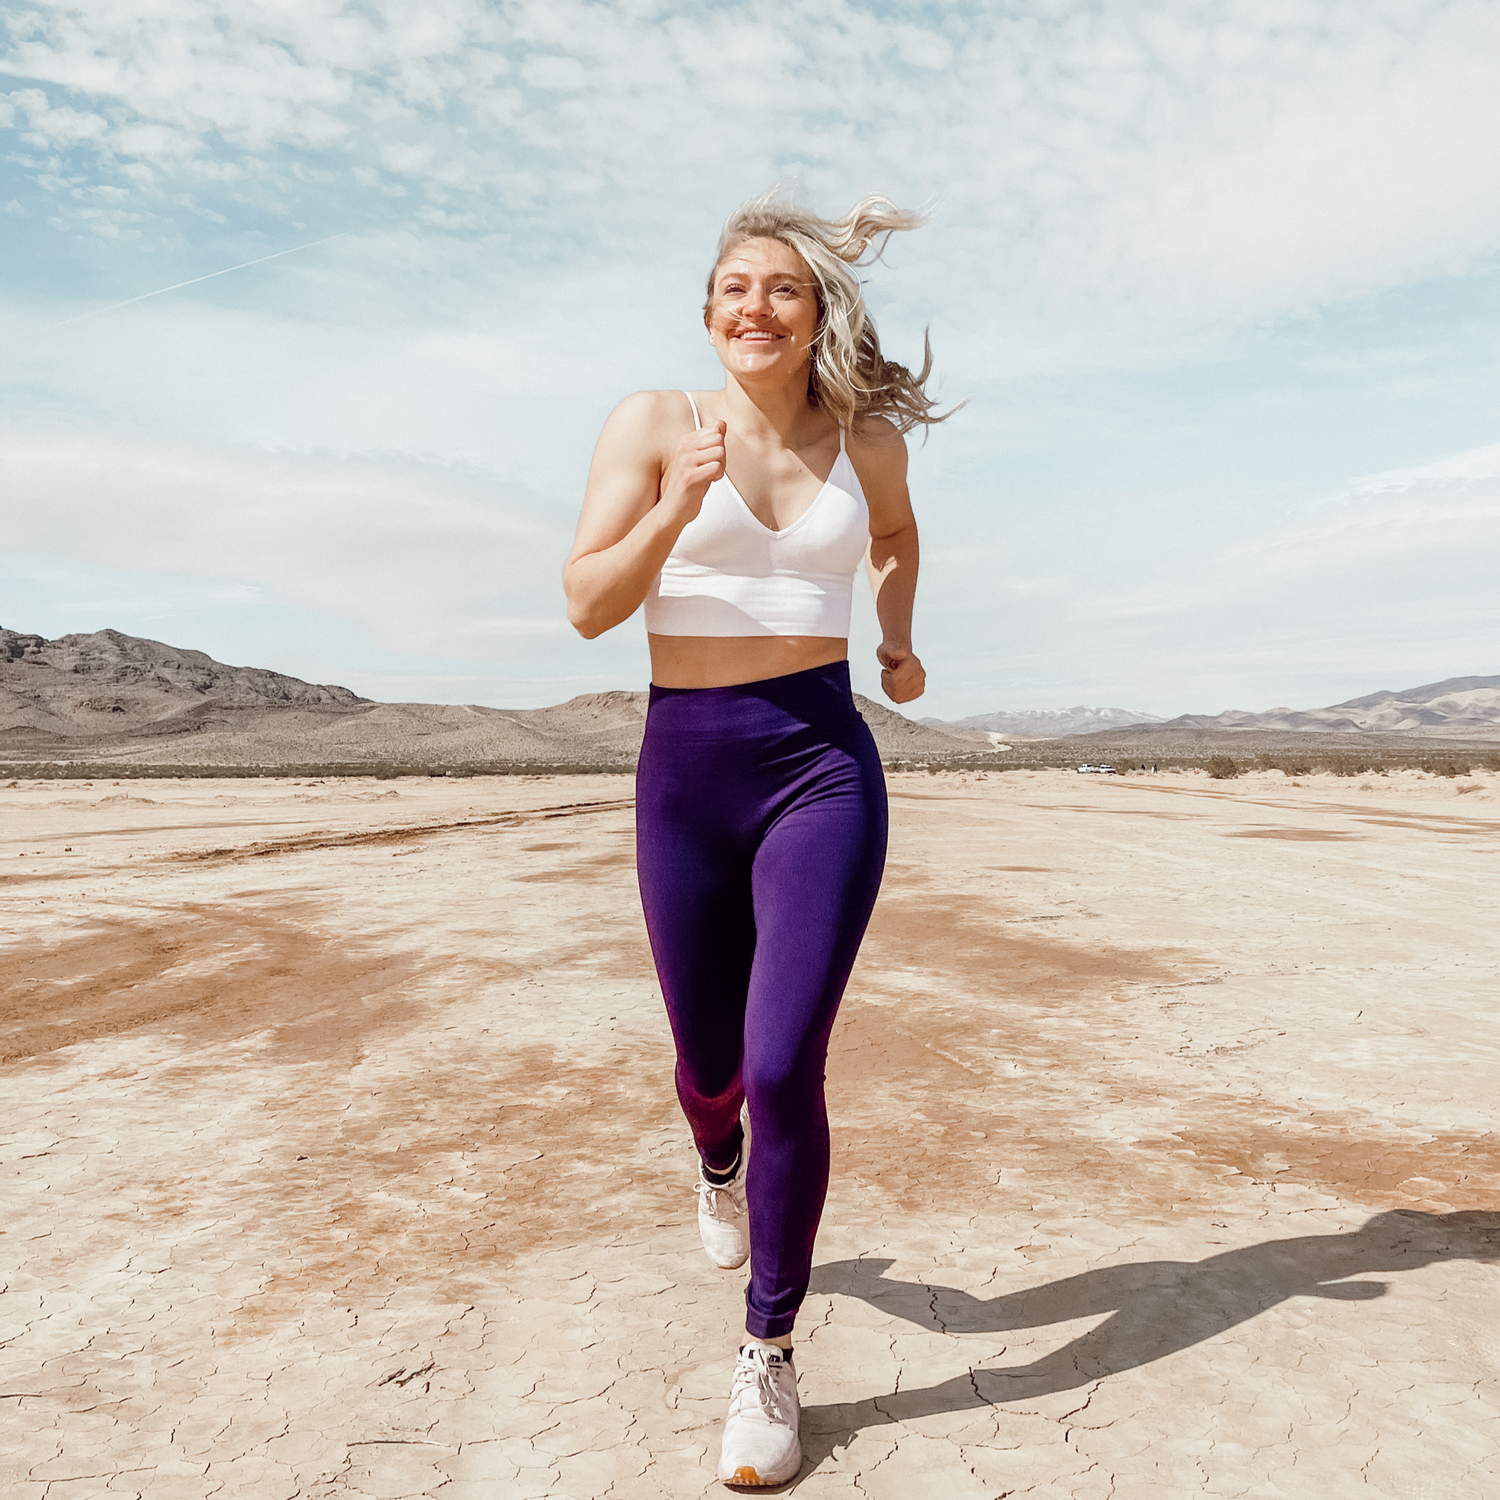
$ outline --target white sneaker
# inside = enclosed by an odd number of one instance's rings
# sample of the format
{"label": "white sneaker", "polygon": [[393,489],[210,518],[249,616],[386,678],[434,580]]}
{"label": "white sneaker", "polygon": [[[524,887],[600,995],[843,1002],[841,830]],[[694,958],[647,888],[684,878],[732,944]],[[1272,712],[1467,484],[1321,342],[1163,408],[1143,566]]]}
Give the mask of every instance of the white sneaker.
{"label": "white sneaker", "polygon": [[734,1269],[743,1265],[750,1254],[745,1186],[746,1152],[742,1147],[740,1165],[735,1177],[729,1183],[721,1185],[710,1182],[700,1169],[699,1181],[694,1188],[699,1197],[698,1220],[702,1244],[710,1260],[721,1269]]}
{"label": "white sneaker", "polygon": [[789,1353],[764,1344],[750,1344],[741,1349],[736,1365],[728,1415],[721,1445],[718,1478],[727,1485],[774,1486],[792,1479],[800,1471],[802,1456],[799,1434],[800,1412],[795,1373]]}

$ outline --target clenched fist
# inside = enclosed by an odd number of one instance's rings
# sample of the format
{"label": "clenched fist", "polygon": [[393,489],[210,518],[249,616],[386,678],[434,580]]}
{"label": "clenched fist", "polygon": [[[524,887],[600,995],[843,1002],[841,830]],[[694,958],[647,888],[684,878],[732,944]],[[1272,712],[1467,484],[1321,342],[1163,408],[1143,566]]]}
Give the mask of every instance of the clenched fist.
{"label": "clenched fist", "polygon": [[925,672],[920,661],[909,649],[882,643],[875,653],[882,667],[881,684],[886,696],[895,703],[900,704],[912,701],[921,696],[925,689]]}
{"label": "clenched fist", "polygon": [[683,436],[678,443],[662,479],[659,504],[665,505],[684,526],[697,517],[708,487],[725,474],[727,424],[722,420]]}

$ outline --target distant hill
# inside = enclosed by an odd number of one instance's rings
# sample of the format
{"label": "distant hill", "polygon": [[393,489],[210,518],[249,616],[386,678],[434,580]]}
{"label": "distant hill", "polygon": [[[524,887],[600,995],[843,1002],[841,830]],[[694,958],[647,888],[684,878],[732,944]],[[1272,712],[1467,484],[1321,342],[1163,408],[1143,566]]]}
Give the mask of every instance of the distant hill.
{"label": "distant hill", "polygon": [[[50,763],[281,769],[291,767],[629,767],[636,760],[644,727],[647,694],[623,691],[583,694],[555,707],[507,710],[471,705],[372,702],[338,685],[317,685],[265,669],[223,665],[206,654],[108,630],[53,639],[0,628],[0,761],[13,765]],[[1100,750],[1171,755],[1190,741],[1199,749],[1215,734],[1234,742],[1244,731],[1370,737],[1370,742],[1500,740],[1500,677],[1463,677],[1398,691],[1382,691],[1319,710],[1186,715],[1167,721],[1128,709],[1083,707],[975,715],[952,724],[909,718],[889,707],[855,695],[884,760],[921,763],[990,755],[993,735],[1050,741],[1101,734]]]}
{"label": "distant hill", "polygon": [[1161,723],[1162,729],[1341,732],[1353,734],[1392,734],[1446,738],[1494,738],[1500,735],[1500,676],[1467,676],[1400,690],[1383,690],[1328,707],[1303,711],[1280,707],[1259,713],[1232,710],[1212,716],[1184,715]]}
{"label": "distant hill", "polygon": [[223,665],[202,652],[181,649],[109,629],[50,640],[0,627],[0,731],[22,729],[67,736],[112,733],[151,725],[207,707],[239,710],[290,706],[347,709],[368,702],[344,687],[312,684],[268,670]]}
{"label": "distant hill", "polygon": [[1451,738],[1500,738],[1500,677],[1468,676],[1396,691],[1384,690],[1324,708],[1299,711],[1284,707],[1258,712],[1231,710],[1215,715],[1186,714],[1168,720],[1126,709],[1079,707],[1055,710],[998,711],[950,721],[927,718],[920,722],[934,727],[980,730],[1012,736],[1058,738],[1140,727],[1161,731],[1171,730],[1342,733]]}
{"label": "distant hill", "polygon": [[925,718],[920,721],[929,726],[967,729],[1018,737],[1036,737],[1053,738],[1092,733],[1144,724],[1157,724],[1163,721],[1157,717],[1143,712],[1121,708],[1077,706],[1069,709],[1008,711],[1000,710],[952,721]]}
{"label": "distant hill", "polygon": [[[630,766],[637,758],[644,727],[647,693],[616,691],[581,695],[562,704],[535,710],[502,710],[477,705],[374,703],[340,686],[316,685],[263,669],[227,666],[204,654],[109,630],[51,640],[0,628],[0,760],[94,760],[125,764],[260,767],[386,764],[433,766]],[[883,706],[855,696],[883,756],[906,759],[972,753],[982,736],[927,727]]]}

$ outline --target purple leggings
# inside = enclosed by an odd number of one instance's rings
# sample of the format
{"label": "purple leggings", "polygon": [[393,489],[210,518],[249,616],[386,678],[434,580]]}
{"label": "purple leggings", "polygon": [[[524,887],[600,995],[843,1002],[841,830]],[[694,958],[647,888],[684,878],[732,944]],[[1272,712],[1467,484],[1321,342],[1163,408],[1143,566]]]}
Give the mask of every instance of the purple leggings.
{"label": "purple leggings", "polygon": [[827,1189],[830,1150],[823,1075],[829,1035],[882,878],[887,832],[886,792],[877,749],[851,695],[847,662],[723,689],[666,689],[653,686],[637,776],[638,871],[646,924],[677,1051],[676,1087],[700,1155],[711,1171],[731,1168],[742,1143],[740,1104],[748,1099],[753,1138],[747,1181],[751,1247],[747,1330],[762,1339],[789,1333],[808,1285],[815,1237]]}

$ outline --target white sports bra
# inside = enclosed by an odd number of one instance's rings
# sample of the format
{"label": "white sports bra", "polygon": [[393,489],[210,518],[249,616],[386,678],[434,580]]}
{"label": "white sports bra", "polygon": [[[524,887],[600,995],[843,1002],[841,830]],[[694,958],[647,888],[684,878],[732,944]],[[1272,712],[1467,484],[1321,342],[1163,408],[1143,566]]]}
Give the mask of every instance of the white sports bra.
{"label": "white sports bra", "polygon": [[[846,450],[845,433],[840,429],[840,451],[825,483],[807,511],[783,531],[770,530],[753,513],[726,475],[709,486],[698,515],[683,529],[646,598],[644,607],[647,632],[663,635],[718,637],[763,636],[811,636],[848,638],[854,577],[869,542],[869,514],[862,488]],[[696,428],[701,428],[698,408],[687,392]]]}

